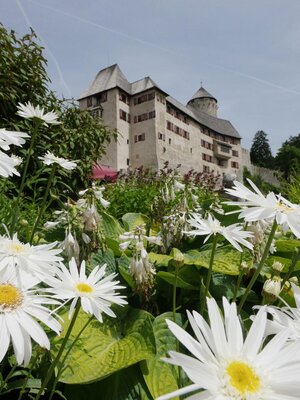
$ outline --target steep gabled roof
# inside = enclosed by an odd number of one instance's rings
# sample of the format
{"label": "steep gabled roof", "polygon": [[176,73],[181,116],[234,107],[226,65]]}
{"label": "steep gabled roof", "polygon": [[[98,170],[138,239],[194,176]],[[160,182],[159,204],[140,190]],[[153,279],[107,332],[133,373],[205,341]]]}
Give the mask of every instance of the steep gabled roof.
{"label": "steep gabled roof", "polygon": [[205,89],[201,86],[200,88],[193,96],[190,100],[190,101],[198,98],[209,98],[214,99],[217,103],[217,99],[213,96]]}
{"label": "steep gabled roof", "polygon": [[131,86],[131,94],[133,95],[144,91],[152,88],[156,88],[160,90],[161,90],[157,84],[149,77],[146,77],[132,83]]}
{"label": "steep gabled roof", "polygon": [[88,89],[86,90],[80,95],[79,100],[83,98],[88,97],[97,93],[117,87],[121,88],[127,93],[131,94],[131,86],[123,73],[117,64],[115,64],[100,71],[99,71],[94,80]]}
{"label": "steep gabled roof", "polygon": [[170,96],[169,95],[166,99],[168,102],[184,113],[188,115],[200,124],[209,128],[218,133],[226,135],[232,137],[237,138],[241,138],[239,134],[230,121],[215,117],[212,116],[204,112],[195,110],[194,108],[189,108],[185,106],[175,99]]}

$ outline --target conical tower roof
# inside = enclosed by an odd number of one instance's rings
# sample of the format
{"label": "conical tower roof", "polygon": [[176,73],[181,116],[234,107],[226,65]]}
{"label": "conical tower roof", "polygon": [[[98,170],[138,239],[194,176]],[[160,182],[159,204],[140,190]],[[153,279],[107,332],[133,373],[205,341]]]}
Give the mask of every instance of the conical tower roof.
{"label": "conical tower roof", "polygon": [[194,95],[190,100],[190,101],[195,99],[204,98],[209,98],[214,99],[217,103],[217,99],[213,96],[205,89],[201,86],[200,88]]}

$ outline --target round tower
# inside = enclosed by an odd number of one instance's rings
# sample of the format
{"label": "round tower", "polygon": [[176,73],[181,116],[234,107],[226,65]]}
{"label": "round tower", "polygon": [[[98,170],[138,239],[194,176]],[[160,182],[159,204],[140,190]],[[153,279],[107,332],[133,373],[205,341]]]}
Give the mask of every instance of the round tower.
{"label": "round tower", "polygon": [[215,117],[217,117],[217,111],[218,107],[217,103],[217,99],[208,92],[201,86],[201,87],[194,95],[189,101],[186,105],[196,111],[200,111]]}

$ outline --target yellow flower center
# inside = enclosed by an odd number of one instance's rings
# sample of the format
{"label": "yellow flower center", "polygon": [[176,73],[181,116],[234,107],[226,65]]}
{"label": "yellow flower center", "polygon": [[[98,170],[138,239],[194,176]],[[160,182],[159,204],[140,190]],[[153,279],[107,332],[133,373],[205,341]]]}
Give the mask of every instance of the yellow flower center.
{"label": "yellow flower center", "polygon": [[10,284],[0,284],[0,309],[15,309],[21,304],[23,299],[22,292],[16,287]]}
{"label": "yellow flower center", "polygon": [[88,284],[84,283],[78,283],[76,286],[77,291],[84,294],[93,292],[93,287]]}
{"label": "yellow flower center", "polygon": [[294,210],[292,209],[294,208],[292,208],[280,201],[277,204],[277,206],[279,210],[280,211],[284,213],[288,213]]}
{"label": "yellow flower center", "polygon": [[24,251],[24,247],[26,247],[21,243],[10,243],[8,246],[8,248],[9,252],[14,254],[18,253],[22,253]]}
{"label": "yellow flower center", "polygon": [[256,393],[260,389],[261,385],[260,378],[256,374],[254,370],[250,366],[243,362],[237,361],[233,361],[227,366],[226,371],[230,379],[230,384],[238,391],[241,396],[243,396],[248,393]]}

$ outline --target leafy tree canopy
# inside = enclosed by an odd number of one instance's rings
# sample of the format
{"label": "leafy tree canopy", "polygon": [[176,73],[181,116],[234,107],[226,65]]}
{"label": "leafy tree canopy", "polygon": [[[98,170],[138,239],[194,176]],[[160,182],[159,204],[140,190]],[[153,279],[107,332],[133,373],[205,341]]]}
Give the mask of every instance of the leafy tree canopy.
{"label": "leafy tree canopy", "polygon": [[272,168],[273,162],[273,158],[267,135],[264,131],[260,130],[255,134],[250,152],[250,158],[252,163],[259,166],[268,168]]}
{"label": "leafy tree canopy", "polygon": [[275,159],[275,164],[278,169],[283,172],[283,179],[290,179],[291,175],[296,174],[300,172],[300,148],[284,143],[278,151],[277,155]]}
{"label": "leafy tree canopy", "polygon": [[[72,173],[68,173],[68,184],[67,193],[71,195],[76,193],[78,189],[89,185],[89,176],[93,163],[102,156],[105,151],[105,147],[110,140],[116,137],[116,132],[112,132],[104,126],[101,120],[93,118],[87,111],[81,111],[74,103],[58,99],[54,93],[49,89],[50,80],[47,73],[47,61],[43,55],[43,48],[37,43],[38,39],[33,30],[20,39],[14,31],[7,31],[5,27],[0,24],[0,128],[23,131],[31,133],[32,122],[23,119],[16,115],[18,103],[30,102],[35,106],[39,105],[47,111],[55,111],[60,115],[61,125],[54,125],[41,129],[38,135],[31,159],[30,172],[31,179],[28,183],[29,191],[36,190],[42,194],[47,179],[43,174],[44,169],[38,157],[49,151],[53,152],[56,156],[78,161],[78,167]],[[63,183],[67,181],[60,170],[57,175],[57,180],[61,182],[57,187],[64,191]],[[21,149],[15,149],[13,153],[23,156],[27,146]],[[34,196],[40,197],[35,191]]]}

